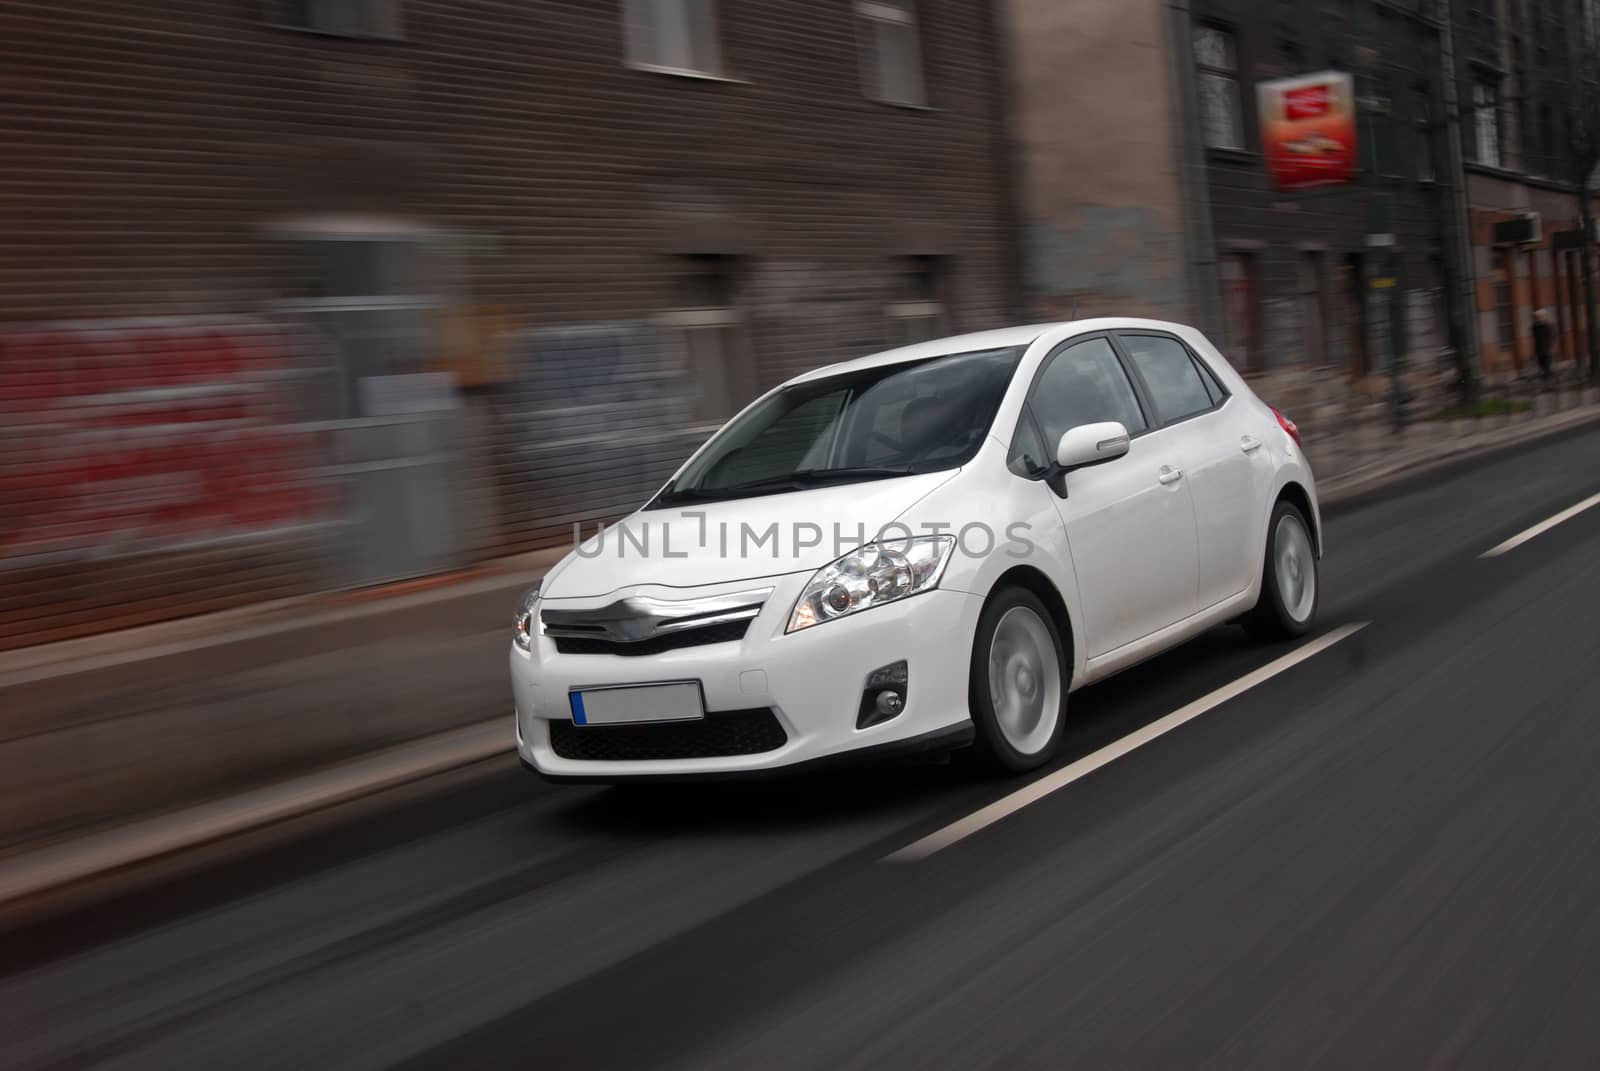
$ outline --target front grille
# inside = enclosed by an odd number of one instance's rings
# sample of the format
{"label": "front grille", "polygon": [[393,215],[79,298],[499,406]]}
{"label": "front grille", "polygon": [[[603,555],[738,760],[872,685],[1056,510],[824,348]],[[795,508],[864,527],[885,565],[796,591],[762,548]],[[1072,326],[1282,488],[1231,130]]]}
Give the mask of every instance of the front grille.
{"label": "front grille", "polygon": [[550,721],[550,740],[553,751],[562,758],[583,761],[644,761],[750,755],[776,750],[786,743],[787,735],[770,708],[759,708],[710,714],[700,721],[635,725],[578,726],[568,721]]}
{"label": "front grille", "polygon": [[621,642],[603,638],[560,635],[551,636],[557,651],[564,654],[644,656],[682,648],[742,640],[751,622],[747,619],[698,628],[693,628],[667,633],[636,642]]}

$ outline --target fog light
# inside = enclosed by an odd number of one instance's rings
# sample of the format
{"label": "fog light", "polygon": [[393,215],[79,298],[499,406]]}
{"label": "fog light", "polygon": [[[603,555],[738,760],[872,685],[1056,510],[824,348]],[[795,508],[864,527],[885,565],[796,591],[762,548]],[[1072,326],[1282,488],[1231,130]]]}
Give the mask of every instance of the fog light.
{"label": "fog light", "polygon": [[903,660],[881,667],[869,674],[864,686],[859,706],[856,727],[862,729],[886,722],[900,715],[905,709],[908,691],[908,664]]}

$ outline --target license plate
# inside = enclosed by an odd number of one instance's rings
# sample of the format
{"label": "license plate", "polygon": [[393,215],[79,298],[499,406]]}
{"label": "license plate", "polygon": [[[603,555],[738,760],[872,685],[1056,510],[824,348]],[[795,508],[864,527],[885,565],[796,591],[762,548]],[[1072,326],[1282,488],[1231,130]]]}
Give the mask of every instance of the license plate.
{"label": "license plate", "polygon": [[698,720],[704,717],[704,703],[699,681],[574,690],[569,693],[569,702],[574,723],[580,725],[631,724]]}

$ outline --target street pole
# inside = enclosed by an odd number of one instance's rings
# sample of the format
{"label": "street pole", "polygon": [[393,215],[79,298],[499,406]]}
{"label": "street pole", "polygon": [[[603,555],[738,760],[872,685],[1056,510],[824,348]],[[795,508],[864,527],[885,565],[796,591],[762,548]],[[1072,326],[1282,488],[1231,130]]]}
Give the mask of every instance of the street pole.
{"label": "street pole", "polygon": [[1462,402],[1475,404],[1478,399],[1479,382],[1474,260],[1461,137],[1461,116],[1453,34],[1453,0],[1441,0],[1440,13],[1442,84],[1446,141],[1445,186],[1449,191],[1451,231],[1454,238],[1453,258],[1457,266],[1456,271],[1446,273],[1446,285],[1451,285],[1450,313],[1454,326],[1452,342],[1457,349],[1456,360]]}
{"label": "street pole", "polygon": [[[1590,157],[1577,161],[1579,253],[1578,257],[1583,291],[1584,333],[1589,360],[1589,379],[1600,384],[1600,332],[1597,328],[1597,314],[1593,252],[1595,244],[1595,222],[1590,208],[1591,180],[1595,169]],[[1582,92],[1592,92],[1591,87],[1583,87]],[[1580,381],[1582,364],[1579,360]]]}
{"label": "street pole", "polygon": [[1384,187],[1381,177],[1381,146],[1376,136],[1376,117],[1378,108],[1392,108],[1392,102],[1377,98],[1376,50],[1369,44],[1377,27],[1373,26],[1374,0],[1356,0],[1361,31],[1355,44],[1358,84],[1357,101],[1362,117],[1362,138],[1367,142],[1370,167],[1360,172],[1368,220],[1367,246],[1370,265],[1366,281],[1368,351],[1375,357],[1384,357],[1390,381],[1390,404],[1392,427],[1398,433],[1405,425],[1403,376],[1405,343],[1400,305],[1399,250],[1393,228],[1392,193]]}

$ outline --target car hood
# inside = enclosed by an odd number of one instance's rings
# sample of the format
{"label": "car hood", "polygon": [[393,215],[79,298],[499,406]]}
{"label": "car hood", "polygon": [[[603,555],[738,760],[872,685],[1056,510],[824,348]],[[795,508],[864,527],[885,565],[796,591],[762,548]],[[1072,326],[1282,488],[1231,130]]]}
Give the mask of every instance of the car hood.
{"label": "car hood", "polygon": [[543,583],[544,598],[579,598],[603,596],[620,589],[643,585],[691,588],[817,569],[871,538],[925,496],[954,477],[960,469],[726,501],[638,511],[596,535],[594,529],[584,528],[585,540],[552,571]]}

